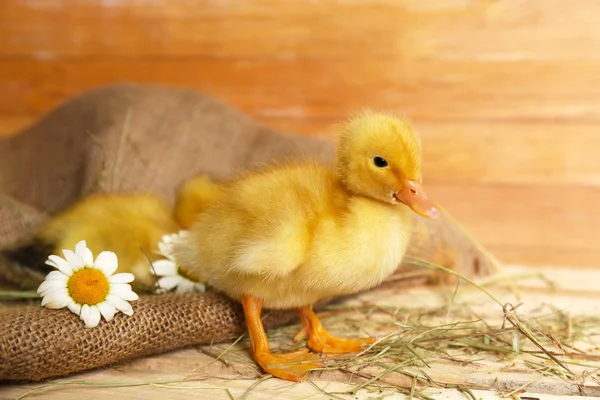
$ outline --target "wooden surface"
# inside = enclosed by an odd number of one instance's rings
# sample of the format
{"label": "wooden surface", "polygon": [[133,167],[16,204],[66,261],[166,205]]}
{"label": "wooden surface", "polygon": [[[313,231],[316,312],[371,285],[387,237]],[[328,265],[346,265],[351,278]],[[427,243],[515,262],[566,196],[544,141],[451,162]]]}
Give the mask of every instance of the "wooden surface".
{"label": "wooden surface", "polygon": [[3,0],[0,4],[0,132],[8,134],[36,119],[66,98],[98,85],[123,81],[150,82],[198,89],[217,95],[269,126],[306,134],[333,135],[331,124],[363,106],[391,109],[410,116],[424,137],[426,188],[504,262],[537,265],[597,266],[600,255],[600,162],[597,155],[600,144],[600,4],[595,0],[574,0],[567,4],[559,0],[436,0],[277,1],[125,0]]}
{"label": "wooden surface", "polygon": [[[535,318],[551,318],[558,313],[573,321],[573,340],[563,341],[567,346],[586,349],[589,354],[563,357],[560,350],[549,348],[568,366],[579,385],[555,372],[550,373],[545,369],[553,364],[527,353],[535,349],[523,335],[520,340],[520,355],[447,349],[447,356],[429,358],[426,366],[404,368],[439,382],[450,383],[465,387],[494,388],[494,390],[473,390],[477,399],[511,398],[511,393],[530,399],[600,398],[600,383],[597,378],[599,364],[598,341],[600,305],[599,271],[587,272],[556,268],[534,270],[548,280],[533,276],[529,268],[509,267],[503,276],[507,280],[496,279],[484,286],[503,303],[524,304],[518,309],[523,321],[530,321]],[[245,338],[234,346],[228,343],[179,350],[156,356],[148,357],[113,367],[71,376],[60,380],[34,384],[0,386],[0,399],[49,399],[79,400],[88,398],[139,399],[174,399],[247,400],[280,399],[284,400],[323,399],[363,400],[368,399],[408,399],[392,390],[379,388],[396,384],[410,387],[411,379],[404,375],[391,373],[376,384],[351,395],[345,393],[365,379],[338,371],[312,372],[309,382],[298,384],[272,379],[260,380],[261,374],[248,355],[249,342]],[[378,289],[346,300],[338,309],[351,309],[342,316],[323,318],[324,326],[339,335],[357,335],[357,331],[381,337],[394,331],[410,335],[411,325],[409,315],[420,315],[421,323],[426,326],[453,328],[448,325],[455,322],[466,324],[480,316],[493,331],[503,326],[502,308],[479,290],[463,282],[454,295],[454,287],[423,287]],[[388,323],[384,331],[372,331],[373,321],[378,317],[375,311],[366,318],[364,309],[352,310],[352,306],[373,305],[389,306],[398,312],[397,321],[408,321],[400,326]],[[430,388],[424,393],[437,399],[468,399],[467,395],[456,390]],[[299,324],[269,332],[272,342],[277,343],[283,336],[287,342],[299,329]],[[448,320],[432,325],[428,315],[441,307]],[[455,320],[458,310],[468,310],[472,318]],[[538,361],[539,367],[527,366],[526,361]],[[561,334],[545,327],[545,334]],[[373,372],[368,367],[359,371],[364,374]],[[456,358],[473,362],[456,362]]]}

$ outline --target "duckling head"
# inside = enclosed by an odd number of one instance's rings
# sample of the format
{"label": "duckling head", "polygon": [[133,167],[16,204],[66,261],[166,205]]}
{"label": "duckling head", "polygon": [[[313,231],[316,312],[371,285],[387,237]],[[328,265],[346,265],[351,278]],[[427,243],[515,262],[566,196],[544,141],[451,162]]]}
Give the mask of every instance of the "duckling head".
{"label": "duckling head", "polygon": [[355,116],[342,125],[338,146],[338,172],[345,186],[350,192],[390,204],[404,204],[420,215],[434,220],[439,217],[439,211],[427,197],[422,189],[421,160],[421,140],[408,121],[388,114],[367,110]]}

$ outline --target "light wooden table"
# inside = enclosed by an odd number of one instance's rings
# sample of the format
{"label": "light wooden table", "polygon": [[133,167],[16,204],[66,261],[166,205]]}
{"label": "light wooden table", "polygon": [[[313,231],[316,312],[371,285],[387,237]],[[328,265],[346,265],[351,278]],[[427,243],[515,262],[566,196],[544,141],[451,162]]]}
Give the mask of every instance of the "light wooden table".
{"label": "light wooden table", "polygon": [[[34,384],[5,386],[0,389],[0,399],[13,399],[25,394],[25,399],[70,399],[99,398],[126,399],[231,399],[334,399],[358,399],[405,398],[386,389],[382,392],[362,390],[353,395],[340,395],[364,380],[336,371],[315,372],[311,376],[312,383],[291,383],[272,378],[264,381],[248,356],[247,343],[243,340],[221,356],[221,361],[216,361],[214,357],[230,347],[229,342],[199,349],[189,348],[138,360],[119,366],[76,375],[60,380],[61,384]],[[598,380],[599,362],[593,360],[584,365],[568,364],[576,376],[584,376],[583,370],[589,372],[581,387],[552,375],[544,375],[524,367],[521,356],[502,358],[486,352],[476,355],[477,364],[462,365],[442,360],[433,361],[423,371],[435,380],[470,386],[494,387],[499,390],[474,391],[477,398],[494,399],[515,391],[522,398],[552,399],[567,396],[600,396]],[[503,275],[515,278],[484,286],[502,302],[523,303],[519,311],[533,317],[540,315],[539,305],[552,305],[571,317],[588,316],[598,319],[600,315],[600,289],[597,284],[600,279],[600,272],[553,268],[539,271],[556,284],[552,290],[545,281],[531,275],[531,268],[508,267]],[[445,305],[455,288],[429,287],[415,287],[401,290],[392,288],[375,290],[346,300],[345,306],[372,304],[432,309],[440,305]],[[502,309],[476,288],[464,283],[459,288],[453,302],[457,308],[462,303],[470,305],[472,311],[483,316],[490,325],[498,328],[502,322]],[[438,399],[465,399],[465,394],[455,390],[443,389],[429,389],[423,393]],[[389,375],[381,382],[406,385],[406,376]],[[600,334],[600,322],[590,327],[596,335]],[[518,282],[517,291],[502,283]],[[589,350],[600,360],[600,347]],[[324,319],[326,327],[334,322]],[[353,317],[360,318],[360,311],[356,311]],[[126,386],[142,382],[142,386]],[[368,332],[380,335],[387,332]],[[322,392],[339,393],[333,396]],[[88,384],[77,385],[82,381]]]}

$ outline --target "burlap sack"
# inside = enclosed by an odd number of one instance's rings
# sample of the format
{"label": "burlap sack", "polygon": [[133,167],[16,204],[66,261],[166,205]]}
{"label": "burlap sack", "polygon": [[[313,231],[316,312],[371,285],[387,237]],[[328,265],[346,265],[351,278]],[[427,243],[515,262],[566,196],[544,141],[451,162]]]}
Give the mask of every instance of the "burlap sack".
{"label": "burlap sack", "polygon": [[[244,329],[243,312],[240,305],[219,294],[176,294],[159,296],[145,295],[134,303],[135,313],[130,317],[118,313],[111,323],[102,323],[93,329],[84,329],[78,317],[65,310],[50,310],[39,307],[30,307],[5,312],[0,320],[0,380],[36,380],[102,366],[155,353],[157,348],[166,351],[195,344],[206,344],[228,340],[240,335]],[[267,314],[264,322],[266,327],[273,327],[294,319],[294,312],[273,312]]]}
{"label": "burlap sack", "polygon": [[[205,174],[222,179],[228,178],[238,171],[268,160],[307,154],[317,158],[330,158],[333,149],[331,143],[294,135],[285,135],[266,129],[232,108],[207,95],[193,91],[152,86],[130,85],[115,85],[88,92],[67,102],[34,125],[13,137],[0,139],[0,192],[44,213],[52,213],[63,209],[84,194],[95,192],[145,192],[155,194],[172,203],[176,188],[184,181],[197,174]],[[20,231],[2,231],[0,245],[4,245],[20,235]],[[8,211],[0,222],[3,227],[8,221],[23,220],[21,213]],[[1,210],[11,210],[5,198]],[[12,227],[23,224],[11,222]]]}
{"label": "burlap sack", "polygon": [[[197,174],[207,174],[220,179],[231,177],[238,170],[251,168],[262,161],[310,155],[314,159],[331,160],[334,146],[330,142],[274,132],[259,125],[230,107],[203,93],[155,86],[115,85],[88,92],[66,103],[18,135],[0,140],[0,249],[28,236],[41,221],[87,194],[97,192],[143,192],[155,194],[172,204],[175,190],[183,181]],[[132,318],[120,317],[87,331],[75,316],[64,310],[52,311],[40,308],[18,309],[0,313],[0,380],[36,380],[88,369],[189,345],[229,339],[239,333],[242,322],[239,306],[217,295],[202,295],[146,297],[134,305],[135,314]],[[467,275],[491,273],[495,268],[457,227],[443,218],[439,223],[417,218],[409,253],[457,270]],[[34,289],[45,274],[32,265],[3,264],[0,256],[0,274],[7,282]],[[279,315],[272,323],[282,323],[289,319],[289,314]]]}

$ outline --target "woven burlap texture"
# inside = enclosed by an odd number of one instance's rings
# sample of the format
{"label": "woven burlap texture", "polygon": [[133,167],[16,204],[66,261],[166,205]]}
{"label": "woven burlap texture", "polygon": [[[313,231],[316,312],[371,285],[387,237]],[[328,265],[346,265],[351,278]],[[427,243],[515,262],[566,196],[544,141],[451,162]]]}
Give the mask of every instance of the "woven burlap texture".
{"label": "woven burlap texture", "polygon": [[[283,134],[264,128],[237,111],[205,94],[193,91],[141,85],[115,85],[88,92],[64,104],[31,127],[8,139],[0,139],[0,249],[26,237],[49,215],[63,209],[89,193],[118,192],[146,192],[161,197],[172,204],[176,188],[185,180],[197,174],[205,174],[222,179],[230,178],[237,170],[250,168],[264,161],[302,155],[324,160],[332,160],[333,143],[299,136]],[[86,330],[76,316],[65,310],[56,311],[39,308],[18,309],[0,312],[0,380],[37,380],[108,365],[193,344],[216,342],[232,338],[241,332],[243,324],[239,306],[216,294],[144,297],[134,304],[134,317],[118,315],[109,323],[101,323],[97,328]],[[409,250],[409,254],[430,260],[468,275],[490,273],[493,268],[479,250],[452,224],[444,218],[436,223],[418,217]],[[35,288],[43,278],[39,271],[27,266],[3,264],[0,257],[0,278],[22,287]],[[286,322],[289,316],[272,319],[271,324]]]}
{"label": "woven burlap texture", "polygon": [[89,193],[142,192],[155,195],[172,204],[176,188],[184,181],[197,174],[205,174],[220,179],[230,178],[238,172],[266,161],[308,155],[312,158],[330,159],[333,152],[332,143],[295,135],[287,135],[265,128],[238,111],[208,95],[196,91],[168,88],[159,86],[122,84],[104,87],[87,92],[66,102],[33,125],[14,136],[0,140],[0,249],[35,228],[38,214],[51,214],[61,210]]}
{"label": "woven burlap texture", "polygon": [[[191,345],[219,342],[237,337],[244,331],[244,319],[241,306],[217,293],[201,294],[172,294],[156,296],[147,295],[132,303],[134,313],[131,317],[118,313],[110,323],[102,322],[94,329],[86,329],[77,316],[65,309],[53,310],[37,307],[9,310],[0,315],[0,380],[38,380],[98,367]],[[289,312],[272,312],[265,315],[264,326],[273,327],[289,321],[296,315]]]}

